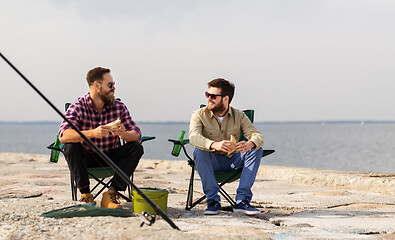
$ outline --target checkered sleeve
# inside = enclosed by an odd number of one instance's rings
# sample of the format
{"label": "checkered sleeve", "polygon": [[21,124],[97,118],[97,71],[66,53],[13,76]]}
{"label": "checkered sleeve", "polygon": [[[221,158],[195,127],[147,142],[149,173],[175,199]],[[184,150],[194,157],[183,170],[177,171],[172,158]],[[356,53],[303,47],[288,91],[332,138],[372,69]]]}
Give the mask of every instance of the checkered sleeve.
{"label": "checkered sleeve", "polygon": [[123,105],[123,109],[121,112],[121,119],[122,123],[125,127],[126,131],[132,131],[136,132],[139,136],[139,141],[141,141],[142,134],[140,129],[134,121],[133,121],[127,108],[126,105],[122,104]]}
{"label": "checkered sleeve", "polygon": [[[81,111],[81,107],[74,103],[75,104],[70,105],[68,109],[65,114],[66,119],[67,119],[72,123],[77,126],[78,126],[78,119],[80,119]],[[58,134],[60,138],[65,130],[70,129],[72,128],[70,124],[64,120],[63,120],[60,126]]]}

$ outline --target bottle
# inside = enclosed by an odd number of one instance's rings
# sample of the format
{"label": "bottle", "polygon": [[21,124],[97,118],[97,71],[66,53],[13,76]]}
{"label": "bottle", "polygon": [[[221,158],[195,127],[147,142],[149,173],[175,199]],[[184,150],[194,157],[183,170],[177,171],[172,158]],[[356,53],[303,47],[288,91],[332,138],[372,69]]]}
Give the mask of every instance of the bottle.
{"label": "bottle", "polygon": [[[59,150],[51,149],[51,153],[50,160],[52,162],[56,162],[54,163],[58,162],[59,155],[60,151]],[[55,142],[53,146],[54,148],[58,148],[59,149],[61,144],[57,135]]]}
{"label": "bottle", "polygon": [[[178,157],[180,153],[182,146],[179,144],[174,143],[173,149],[171,153],[174,156]],[[184,137],[185,132],[183,129],[180,136],[178,139],[178,141],[182,142]]]}

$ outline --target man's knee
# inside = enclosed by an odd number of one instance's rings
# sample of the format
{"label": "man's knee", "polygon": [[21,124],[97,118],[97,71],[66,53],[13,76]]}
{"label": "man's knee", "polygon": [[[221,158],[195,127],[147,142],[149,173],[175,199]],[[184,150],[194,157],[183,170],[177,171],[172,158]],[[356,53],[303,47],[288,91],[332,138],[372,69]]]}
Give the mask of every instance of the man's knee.
{"label": "man's knee", "polygon": [[245,160],[245,164],[246,166],[250,166],[251,164],[255,164],[255,167],[256,165],[258,169],[261,162],[261,159],[263,154],[263,150],[264,149],[260,148],[259,149],[251,151],[251,156],[246,158]]}
{"label": "man's knee", "polygon": [[259,157],[259,159],[262,157],[263,153],[263,148],[262,147],[260,148],[259,149],[255,151],[257,156]]}
{"label": "man's knee", "polygon": [[63,153],[66,158],[69,158],[67,157],[71,156],[71,154],[81,151],[82,146],[83,147],[81,143],[66,143],[65,145],[64,143],[63,149]]}
{"label": "man's knee", "polygon": [[254,149],[252,149],[244,154],[243,153],[241,158],[243,159],[244,165],[249,165],[253,163],[257,163],[260,164],[263,153],[263,149],[261,148],[260,148],[256,150]]}
{"label": "man's knee", "polygon": [[255,156],[257,156],[255,157],[260,159],[262,157],[263,153],[263,149],[261,148],[260,148],[256,150],[255,149],[251,149],[248,153],[247,151],[247,155]]}
{"label": "man's knee", "polygon": [[199,161],[205,159],[209,159],[210,157],[211,152],[201,150],[197,148],[196,147],[193,154],[195,161]]}
{"label": "man's knee", "polygon": [[140,143],[136,142],[136,153],[140,158],[144,153],[144,149],[142,145]]}

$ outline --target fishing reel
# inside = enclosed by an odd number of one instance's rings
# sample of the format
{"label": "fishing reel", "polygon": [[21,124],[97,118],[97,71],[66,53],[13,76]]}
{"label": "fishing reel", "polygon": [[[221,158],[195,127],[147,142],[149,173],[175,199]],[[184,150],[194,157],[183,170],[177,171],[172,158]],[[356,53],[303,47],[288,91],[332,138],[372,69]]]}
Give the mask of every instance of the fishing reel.
{"label": "fishing reel", "polygon": [[156,215],[153,216],[149,213],[145,211],[143,211],[142,214],[149,223],[142,222],[140,226],[141,227],[143,227],[144,224],[148,224],[146,225],[151,226],[154,222],[155,224],[156,219]]}

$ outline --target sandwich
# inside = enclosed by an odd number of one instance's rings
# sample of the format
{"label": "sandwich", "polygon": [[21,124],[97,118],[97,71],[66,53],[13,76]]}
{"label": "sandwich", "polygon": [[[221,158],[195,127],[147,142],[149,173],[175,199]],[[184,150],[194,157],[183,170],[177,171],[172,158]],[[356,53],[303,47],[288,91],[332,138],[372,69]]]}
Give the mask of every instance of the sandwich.
{"label": "sandwich", "polygon": [[228,152],[228,156],[229,155],[234,152],[235,152],[235,146],[237,142],[236,138],[232,135],[231,134],[230,141],[231,143],[232,141],[233,145],[234,145],[232,150]]}
{"label": "sandwich", "polygon": [[112,122],[105,125],[106,126],[107,126],[113,129],[117,129],[118,128],[120,123],[121,123],[121,121],[118,117],[118,119]]}

